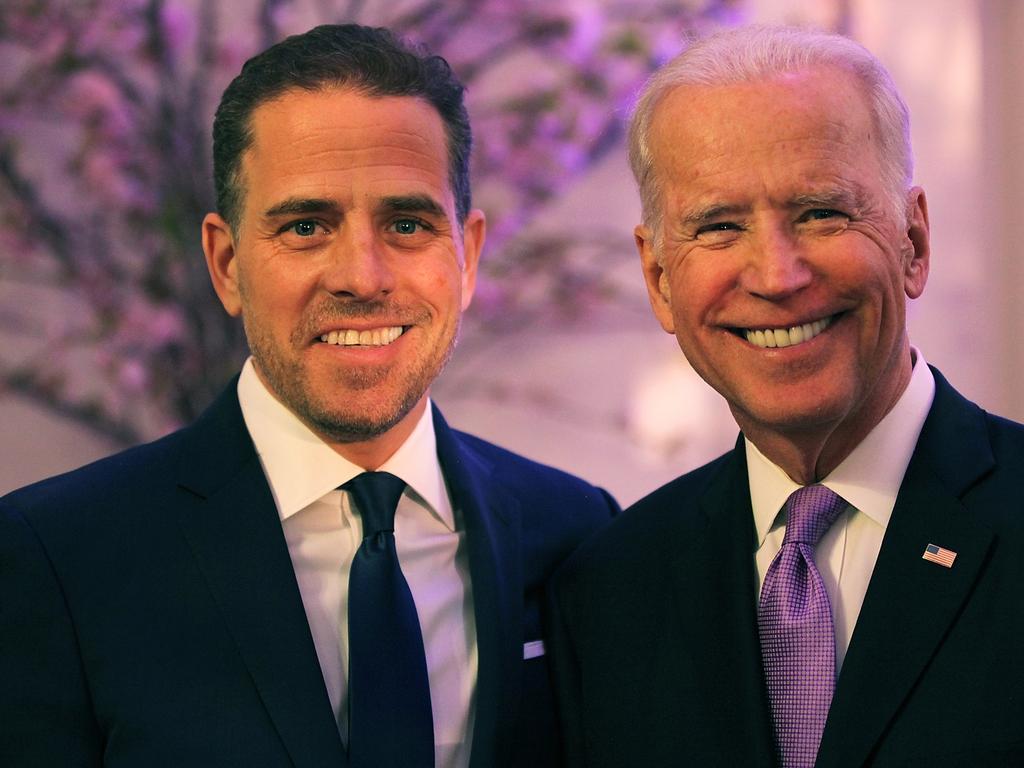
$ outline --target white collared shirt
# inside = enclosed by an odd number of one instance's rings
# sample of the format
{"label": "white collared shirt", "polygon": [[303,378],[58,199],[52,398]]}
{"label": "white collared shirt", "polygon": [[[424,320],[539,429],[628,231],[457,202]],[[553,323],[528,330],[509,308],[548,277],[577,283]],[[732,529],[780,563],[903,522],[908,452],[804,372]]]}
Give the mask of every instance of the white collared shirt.
{"label": "white collared shirt", "polygon": [[[891,514],[905,473],[934,397],[935,381],[921,354],[913,348],[914,366],[910,382],[894,406],[856,448],[821,482],[848,502],[848,508],[824,535],[815,548],[815,563],[821,574],[831,604],[835,631],[837,676],[842,666]],[[780,468],[768,459],[749,440],[745,440],[751,498],[759,545],[756,555],[760,591],[767,569],[781,547],[785,529],[785,521],[781,509],[790,494],[800,487]]]}
{"label": "white collared shirt", "polygon": [[[251,357],[245,364],[237,386],[242,412],[276,503],[325,682],[342,738],[347,743],[348,620],[347,615],[348,572],[354,555],[362,539],[362,523],[348,493],[337,488],[363,471],[325,444],[268,391],[256,373]],[[436,765],[440,768],[464,768],[469,763],[478,659],[469,566],[463,540],[466,533],[457,510],[453,509],[438,459],[430,403],[410,436],[379,469],[398,476],[408,484],[396,509],[395,530],[396,548],[417,609],[424,641],[434,724]]]}

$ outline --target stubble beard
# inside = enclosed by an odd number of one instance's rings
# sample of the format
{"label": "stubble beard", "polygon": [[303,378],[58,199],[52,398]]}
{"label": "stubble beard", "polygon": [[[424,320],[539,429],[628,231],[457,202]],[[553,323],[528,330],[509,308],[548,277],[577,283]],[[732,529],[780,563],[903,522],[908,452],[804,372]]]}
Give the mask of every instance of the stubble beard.
{"label": "stubble beard", "polygon": [[325,440],[340,443],[355,443],[367,441],[385,434],[409,414],[450,360],[458,339],[462,318],[456,318],[454,329],[446,341],[442,338],[429,353],[413,361],[410,369],[381,368],[368,370],[337,369],[331,383],[332,391],[369,393],[386,387],[398,397],[384,399],[382,391],[375,408],[354,412],[347,411],[335,404],[338,396],[332,397],[330,392],[318,393],[309,372],[299,359],[282,355],[269,335],[245,322],[246,334],[254,361],[272,394],[308,427]]}

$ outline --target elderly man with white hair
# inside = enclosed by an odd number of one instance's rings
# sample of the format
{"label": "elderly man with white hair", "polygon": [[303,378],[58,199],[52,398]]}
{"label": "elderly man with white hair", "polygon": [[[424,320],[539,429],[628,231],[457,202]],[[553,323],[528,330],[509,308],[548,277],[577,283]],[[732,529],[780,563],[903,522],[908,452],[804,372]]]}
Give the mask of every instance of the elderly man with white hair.
{"label": "elderly man with white hair", "polygon": [[726,399],[741,431],[735,450],[655,491],[582,546],[560,574],[552,603],[560,697],[570,763],[577,766],[784,766],[1023,765],[1024,761],[1024,524],[1019,479],[1024,473],[1024,427],[985,413],[958,393],[908,340],[906,302],[922,295],[931,263],[926,193],[913,184],[907,110],[885,68],[866,49],[843,37],[781,27],[744,27],[696,43],[650,78],[632,117],[630,156],[644,208],[635,237],[654,314],[699,374]]}

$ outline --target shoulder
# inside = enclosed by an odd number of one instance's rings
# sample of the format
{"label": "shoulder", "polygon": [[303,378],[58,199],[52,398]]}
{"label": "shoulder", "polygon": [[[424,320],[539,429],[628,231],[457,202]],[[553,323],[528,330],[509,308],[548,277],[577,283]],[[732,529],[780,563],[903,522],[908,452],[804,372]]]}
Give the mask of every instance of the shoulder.
{"label": "shoulder", "polygon": [[447,430],[443,437],[439,434],[439,449],[445,476],[454,501],[460,499],[484,518],[503,518],[514,527],[524,561],[543,571],[544,577],[583,541],[606,525],[620,507],[606,491],[576,476],[531,460],[481,439],[464,433]]}
{"label": "shoulder", "polygon": [[730,451],[700,467],[673,480],[660,487],[638,501],[627,510],[627,515],[659,515],[674,510],[679,511],[681,502],[688,509],[705,490],[708,486],[726,467],[734,458],[734,453]]}
{"label": "shoulder", "polygon": [[986,412],[985,416],[988,433],[992,442],[993,450],[997,457],[1013,458],[1024,463],[1024,424]]}
{"label": "shoulder", "polygon": [[1024,507],[1020,493],[1020,479],[1024,471],[1024,425],[987,412],[958,392],[933,368],[936,382],[935,398],[904,479],[904,484],[930,485],[953,498],[974,518],[1003,536],[1024,537]]}
{"label": "shoulder", "polygon": [[614,584],[624,579],[634,579],[640,573],[656,571],[671,559],[671,549],[678,541],[691,539],[704,525],[699,502],[711,484],[735,468],[735,452],[729,452],[706,464],[663,485],[628,508],[608,525],[582,545],[570,559],[560,575],[561,588],[568,590],[579,588],[600,592],[602,583]]}
{"label": "shoulder", "polygon": [[[51,567],[61,572],[77,563],[87,564],[75,579],[85,577],[87,573],[98,573],[119,558],[124,544],[130,549],[139,545],[148,536],[157,536],[166,529],[160,511],[165,500],[173,497],[174,487],[172,476],[166,468],[174,462],[180,441],[180,435],[171,435],[153,443],[129,449],[72,471],[33,484],[7,494],[0,502],[0,559],[6,562],[9,572],[39,573]],[[25,583],[37,580],[37,576],[25,577]]]}
{"label": "shoulder", "polygon": [[136,487],[158,485],[161,477],[170,477],[169,466],[178,454],[182,432],[178,431],[150,443],[130,448],[71,471],[42,480],[11,492],[0,500],[3,506],[16,507],[29,514],[73,506],[79,508],[101,500],[111,504],[117,500],[131,494]]}
{"label": "shoulder", "polygon": [[178,494],[182,468],[187,465],[192,474],[221,471],[226,464],[243,460],[238,455],[252,453],[251,445],[245,450],[247,436],[233,387],[229,387],[193,424],[146,444],[133,447],[66,473],[49,478],[9,493],[0,500],[0,510],[17,510],[26,520],[52,523],[73,528],[72,520],[81,522],[94,518],[113,522],[152,507],[161,500]]}
{"label": "shoulder", "polygon": [[540,463],[473,435],[454,429],[452,433],[464,451],[472,453],[488,466],[493,481],[514,489],[525,498],[560,498],[583,504],[590,502],[605,507],[611,498],[604,490],[579,477],[562,470]]}
{"label": "shoulder", "polygon": [[965,397],[948,383],[939,371],[933,368],[936,385],[934,401],[919,438],[919,449],[924,450],[940,476],[958,475],[965,461],[972,467],[976,464],[982,467],[990,463],[999,471],[1020,472],[1024,467],[1024,424],[990,413]]}
{"label": "shoulder", "polygon": [[606,491],[576,476],[529,459],[474,436],[444,428],[438,431],[438,447],[445,478],[454,503],[462,505],[467,518],[485,524],[480,530],[498,531],[487,522],[501,520],[512,528],[506,534],[506,541],[515,545],[521,557],[524,583],[528,585],[546,581],[552,572],[579,544],[605,525],[619,510],[618,504]]}

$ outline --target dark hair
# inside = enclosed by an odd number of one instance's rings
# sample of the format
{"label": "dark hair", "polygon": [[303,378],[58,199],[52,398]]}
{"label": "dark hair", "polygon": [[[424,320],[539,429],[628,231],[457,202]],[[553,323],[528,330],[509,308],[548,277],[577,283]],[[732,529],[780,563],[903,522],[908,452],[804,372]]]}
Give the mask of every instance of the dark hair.
{"label": "dark hair", "polygon": [[253,142],[251,116],[256,108],[293,88],[313,91],[334,87],[352,88],[371,97],[404,96],[422,97],[435,108],[443,121],[448,145],[449,178],[460,223],[464,222],[470,208],[469,158],[472,140],[468,116],[463,101],[464,89],[444,59],[402,41],[387,29],[348,24],[318,26],[303,34],[291,36],[246,61],[240,73],[226,88],[214,117],[213,130],[214,180],[218,213],[237,231],[244,197],[241,172],[242,156]]}

